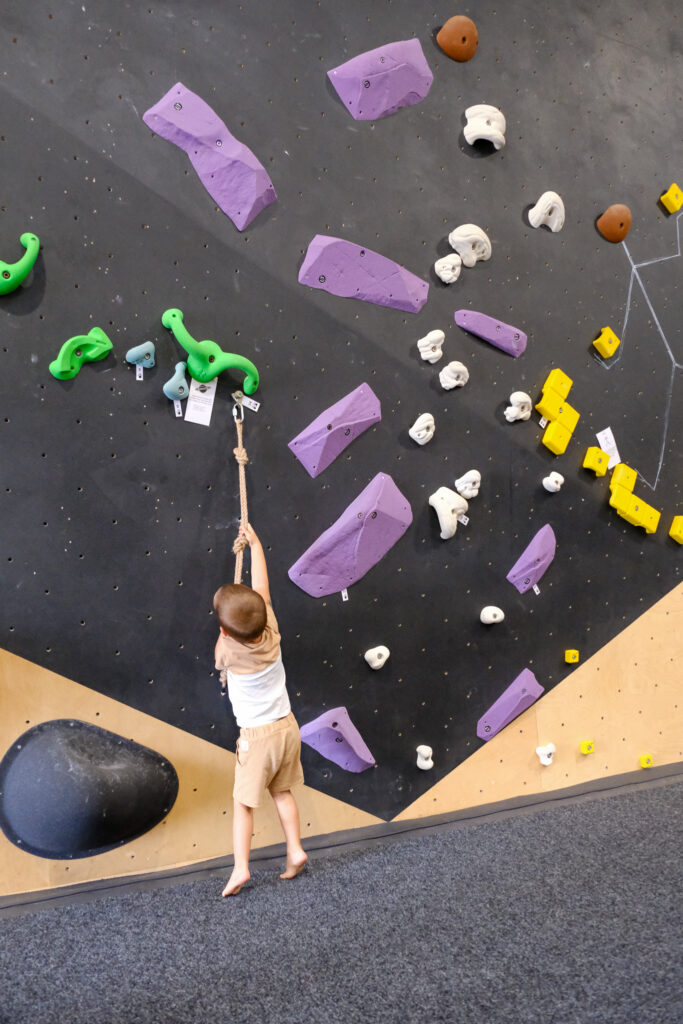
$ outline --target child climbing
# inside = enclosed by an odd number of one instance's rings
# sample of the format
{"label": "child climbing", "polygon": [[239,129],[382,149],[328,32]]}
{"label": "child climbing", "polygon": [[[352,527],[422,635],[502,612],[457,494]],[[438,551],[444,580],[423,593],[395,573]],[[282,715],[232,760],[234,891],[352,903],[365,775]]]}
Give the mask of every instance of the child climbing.
{"label": "child climbing", "polygon": [[215,665],[227,682],[228,693],[240,732],[236,753],[233,826],[234,868],[222,896],[237,895],[250,877],[249,860],[253,823],[253,808],[258,807],[266,788],[273,798],[286,840],[286,868],[280,878],[293,878],[301,872],[308,858],[301,845],[299,813],[291,788],[304,780],[300,758],[301,740],[298,725],[291,711],[280,647],[280,635],[271,602],[265,556],[260,541],[251,526],[243,519],[239,538],[251,553],[251,587],[238,583],[222,585],[214,596],[213,606],[219,621],[220,631],[215,653]]}

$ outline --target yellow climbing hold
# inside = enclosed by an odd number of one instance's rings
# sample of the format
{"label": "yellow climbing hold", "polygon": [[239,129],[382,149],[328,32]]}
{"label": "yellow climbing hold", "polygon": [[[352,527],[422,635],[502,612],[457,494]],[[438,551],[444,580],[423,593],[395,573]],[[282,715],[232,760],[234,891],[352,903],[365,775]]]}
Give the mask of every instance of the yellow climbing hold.
{"label": "yellow climbing hold", "polygon": [[653,764],[653,760],[652,755],[644,754],[639,757],[639,763],[641,768],[650,768]]}
{"label": "yellow climbing hold", "polygon": [[683,191],[674,181],[667,191],[662,194],[660,198],[662,205],[666,208],[669,213],[677,212],[683,204]]}
{"label": "yellow climbing hold", "polygon": [[579,663],[579,651],[574,649],[567,649],[564,653],[564,659],[566,663]]}
{"label": "yellow climbing hold", "polygon": [[607,472],[610,455],[597,446],[591,446],[586,451],[582,465],[585,468],[593,471],[597,477],[604,476]]}
{"label": "yellow climbing hold", "polygon": [[593,341],[593,345],[603,358],[609,358],[615,353],[621,342],[619,338],[610,327],[603,327],[598,338]]}
{"label": "yellow climbing hold", "polygon": [[584,755],[588,755],[594,753],[595,747],[593,741],[583,740],[580,744],[580,753]]}

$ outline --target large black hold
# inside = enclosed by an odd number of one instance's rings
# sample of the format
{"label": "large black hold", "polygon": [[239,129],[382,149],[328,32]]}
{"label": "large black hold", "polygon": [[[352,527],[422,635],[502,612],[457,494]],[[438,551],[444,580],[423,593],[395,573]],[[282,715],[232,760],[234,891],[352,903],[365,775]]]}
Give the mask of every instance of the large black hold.
{"label": "large black hold", "polygon": [[0,763],[0,827],[10,841],[33,855],[56,859],[80,858],[104,852],[139,836],[156,826],[173,806],[178,792],[178,779],[173,765],[155,751],[88,723],[69,719],[47,721],[30,729],[14,742]]}

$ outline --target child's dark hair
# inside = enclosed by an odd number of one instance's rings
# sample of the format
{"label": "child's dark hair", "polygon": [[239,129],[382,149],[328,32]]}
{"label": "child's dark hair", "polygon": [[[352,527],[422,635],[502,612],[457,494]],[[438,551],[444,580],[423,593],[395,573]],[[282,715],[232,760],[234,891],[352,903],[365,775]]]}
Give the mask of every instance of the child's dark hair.
{"label": "child's dark hair", "polygon": [[230,636],[239,641],[246,642],[259,638],[265,629],[267,616],[265,602],[262,596],[250,587],[243,584],[227,584],[220,587],[214,595],[213,604],[220,625]]}

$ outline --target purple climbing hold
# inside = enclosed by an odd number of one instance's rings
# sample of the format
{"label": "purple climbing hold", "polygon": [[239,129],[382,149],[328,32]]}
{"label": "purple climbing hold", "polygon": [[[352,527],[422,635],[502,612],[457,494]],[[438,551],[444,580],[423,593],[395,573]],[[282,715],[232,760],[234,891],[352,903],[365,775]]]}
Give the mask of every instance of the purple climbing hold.
{"label": "purple climbing hold", "polygon": [[520,356],[525,350],[527,345],[527,334],[518,328],[495,319],[483,313],[471,310],[460,309],[455,312],[454,317],[455,321],[459,326],[480,337],[496,347],[516,358]]}
{"label": "purple climbing hold", "polygon": [[310,596],[320,597],[343,590],[363,577],[391,548],[405,532],[412,521],[412,511],[409,503],[388,474],[378,473],[356,499],[351,503],[334,524],[330,527],[309,547],[289,570],[289,578]]}
{"label": "purple climbing hold", "polygon": [[314,720],[302,726],[300,730],[302,741],[309,745],[319,753],[345,770],[357,773],[375,765],[375,760],[356,727],[352,724],[346,707],[338,707],[324,713]]}
{"label": "purple climbing hold", "polygon": [[547,523],[537,533],[507,575],[506,579],[514,585],[519,592],[523,594],[530,588],[535,586],[542,577],[555,556],[556,546],[556,537],[551,526]]}
{"label": "purple climbing hold", "polygon": [[343,103],[356,120],[374,120],[390,115],[402,107],[417,104],[427,96],[433,81],[433,75],[426,61],[419,39],[411,39],[403,41],[397,41],[360,54],[328,72],[328,77]]}
{"label": "purple climbing hold", "polygon": [[388,258],[372,250],[333,236],[316,235],[309,244],[298,278],[299,283],[344,297],[354,298],[412,313],[419,313],[428,298],[429,284]]}
{"label": "purple climbing hold", "polygon": [[263,209],[276,200],[277,196],[267,171],[249,148],[237,140],[207,103],[180,83],[176,83],[157,103],[143,114],[143,120],[152,131],[181,148],[187,153],[202,183],[214,201],[233,222],[242,231]]}
{"label": "purple climbing hold", "polygon": [[330,465],[346,447],[372,425],[381,419],[381,403],[368,384],[362,384],[336,403],[325,410],[287,445],[309,473],[314,478]]}
{"label": "purple climbing hold", "polygon": [[480,719],[477,724],[477,736],[484,741],[488,741],[535,702],[544,691],[531,670],[525,668],[513,681]]}

